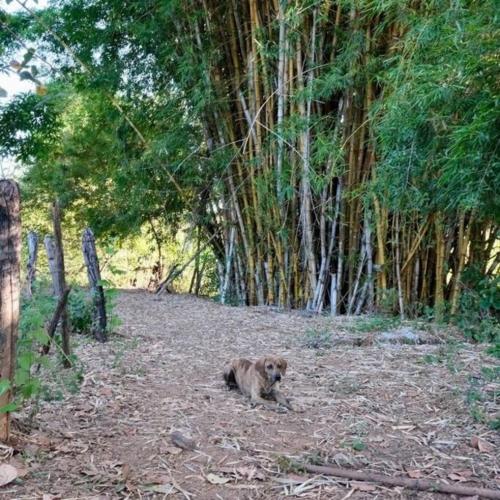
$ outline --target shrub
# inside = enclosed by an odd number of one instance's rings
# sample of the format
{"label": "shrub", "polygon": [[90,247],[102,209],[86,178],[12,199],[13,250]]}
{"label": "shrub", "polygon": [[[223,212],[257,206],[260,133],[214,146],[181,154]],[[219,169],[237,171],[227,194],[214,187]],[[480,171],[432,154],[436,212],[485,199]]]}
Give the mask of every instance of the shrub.
{"label": "shrub", "polygon": [[81,287],[73,286],[68,299],[68,311],[71,323],[71,328],[73,332],[84,334],[90,334],[92,327],[92,302],[88,293]]}
{"label": "shrub", "polygon": [[456,316],[452,318],[454,322],[464,333],[469,338],[478,342],[490,342],[494,344],[494,352],[500,351],[500,276],[484,276],[474,269],[470,268],[465,271],[463,281],[467,285],[462,293],[459,304],[459,310]]}

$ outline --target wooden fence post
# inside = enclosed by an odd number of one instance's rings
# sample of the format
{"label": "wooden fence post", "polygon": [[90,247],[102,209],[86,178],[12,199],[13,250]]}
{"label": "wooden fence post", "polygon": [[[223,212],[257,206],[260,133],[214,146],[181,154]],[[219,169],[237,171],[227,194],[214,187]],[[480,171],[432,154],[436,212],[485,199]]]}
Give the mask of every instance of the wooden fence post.
{"label": "wooden fence post", "polygon": [[[55,256],[55,267],[56,271],[55,275],[54,286],[57,295],[60,299],[66,289],[64,259],[61,225],[61,214],[59,202],[55,201],[52,207]],[[63,364],[66,368],[71,366],[70,353],[69,330],[69,317],[66,305],[61,312],[61,326],[62,350],[64,354]]]}
{"label": "wooden fence post", "polygon": [[53,290],[53,294],[60,297],[62,291],[59,288],[58,270],[56,264],[56,254],[54,238],[50,235],[46,235],[44,239],[44,244],[47,256],[49,269],[51,275]]}
{"label": "wooden fence post", "polygon": [[27,275],[26,284],[26,288],[28,296],[31,297],[33,292],[33,287],[36,277],[36,268],[38,252],[38,234],[34,231],[29,231],[27,238],[28,252]]}
{"label": "wooden fence post", "polygon": [[331,281],[330,304],[330,313],[332,317],[337,316],[337,303],[338,299],[337,278],[337,274],[333,273],[331,275]]}
{"label": "wooden fence post", "polygon": [[[21,248],[20,223],[20,197],[18,185],[14,181],[2,179],[0,183],[0,379],[5,387],[0,389],[0,409],[8,405],[11,401],[11,385],[13,380],[15,368],[15,351],[19,320],[20,278],[20,254]],[[0,413],[0,441],[7,441],[9,437],[9,412]],[[5,383],[9,384],[6,389]]]}
{"label": "wooden fence post", "polygon": [[96,251],[94,234],[90,228],[86,228],[83,233],[82,238],[82,249],[87,270],[88,279],[93,301],[93,322],[92,329],[96,340],[103,342],[107,342],[107,336],[106,332],[107,322],[104,291],[101,282],[101,277],[98,257]]}

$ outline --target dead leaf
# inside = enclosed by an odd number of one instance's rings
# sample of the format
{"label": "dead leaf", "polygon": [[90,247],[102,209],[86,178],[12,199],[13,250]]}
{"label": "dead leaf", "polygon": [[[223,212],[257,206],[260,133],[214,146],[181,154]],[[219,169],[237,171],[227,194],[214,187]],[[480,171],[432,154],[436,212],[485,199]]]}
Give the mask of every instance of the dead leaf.
{"label": "dead leaf", "polygon": [[0,467],[0,487],[5,485],[13,481],[18,477],[18,473],[16,468],[13,466],[9,464],[1,464]]}
{"label": "dead leaf", "polygon": [[181,448],[175,447],[168,447],[163,450],[164,452],[169,454],[176,455],[182,453],[183,450]]}
{"label": "dead leaf", "polygon": [[145,479],[145,482],[155,484],[166,484],[170,482],[171,481],[171,477],[169,475],[165,474],[158,474],[152,473],[154,474],[147,475]]}
{"label": "dead leaf", "polygon": [[406,471],[408,476],[413,479],[417,479],[422,478],[422,472],[419,470],[408,470]]}
{"label": "dead leaf", "polygon": [[99,391],[101,396],[109,396],[109,397],[113,396],[113,391],[108,387],[104,387]]}
{"label": "dead leaf", "polygon": [[221,485],[226,483],[230,481],[230,479],[228,478],[224,478],[212,473],[210,473],[206,475],[206,477],[207,481],[215,485]]}
{"label": "dead leaf", "polygon": [[43,85],[36,85],[36,94],[40,96],[43,96],[47,94],[47,87]]}
{"label": "dead leaf", "polygon": [[148,488],[148,490],[159,493],[167,494],[172,493],[175,489],[173,485],[169,483],[165,483],[165,484],[154,485]]}
{"label": "dead leaf", "polygon": [[256,467],[241,466],[241,467],[236,468],[236,472],[249,481],[254,480],[252,479],[259,480],[265,480],[265,476],[260,472],[258,472]]}
{"label": "dead leaf", "polygon": [[45,448],[51,448],[52,444],[52,440],[46,436],[42,435],[34,435],[33,438],[33,442],[40,447]]}
{"label": "dead leaf", "polygon": [[28,468],[24,463],[19,460],[15,458],[11,458],[7,463],[12,466],[17,470],[17,477],[21,478],[22,477],[26,476],[28,473]]}
{"label": "dead leaf", "polygon": [[492,444],[477,436],[473,436],[471,439],[471,443],[470,443],[472,447],[477,449],[482,453],[490,453],[494,451],[494,447]]}
{"label": "dead leaf", "polygon": [[230,474],[234,475],[235,473],[235,467],[233,466],[222,466],[218,468],[217,472],[224,474]]}
{"label": "dead leaf", "polygon": [[122,477],[124,481],[127,481],[129,478],[130,480],[131,472],[129,464],[126,463],[122,465]]}
{"label": "dead leaf", "polygon": [[191,451],[196,448],[196,444],[192,439],[185,436],[178,431],[173,431],[170,435],[171,440],[174,445],[185,450]]}
{"label": "dead leaf", "polygon": [[448,474],[448,478],[454,481],[465,482],[463,481],[468,481],[472,475],[472,471],[466,470],[455,470]]}
{"label": "dead leaf", "polygon": [[359,491],[367,492],[374,491],[376,490],[376,486],[372,484],[368,484],[364,482],[351,482],[352,487]]}

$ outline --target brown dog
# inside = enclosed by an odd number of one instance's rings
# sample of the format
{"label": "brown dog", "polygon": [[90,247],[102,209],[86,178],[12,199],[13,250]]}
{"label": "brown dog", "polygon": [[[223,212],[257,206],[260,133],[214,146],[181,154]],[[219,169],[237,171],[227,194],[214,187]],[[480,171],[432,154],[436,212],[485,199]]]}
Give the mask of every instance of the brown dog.
{"label": "brown dog", "polygon": [[268,409],[272,408],[264,399],[270,399],[291,410],[293,409],[289,401],[279,390],[279,385],[282,377],[285,373],[287,368],[287,361],[281,357],[267,356],[258,360],[254,363],[246,359],[241,358],[232,360],[225,370],[223,375],[226,383],[230,389],[234,389],[238,388],[245,396],[249,397],[252,403],[264,405]]}

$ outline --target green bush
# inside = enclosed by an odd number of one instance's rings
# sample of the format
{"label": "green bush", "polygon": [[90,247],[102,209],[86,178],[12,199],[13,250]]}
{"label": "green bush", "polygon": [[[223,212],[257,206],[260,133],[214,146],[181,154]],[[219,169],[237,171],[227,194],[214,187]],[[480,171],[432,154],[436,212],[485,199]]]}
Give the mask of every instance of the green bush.
{"label": "green bush", "polygon": [[[5,407],[0,408],[0,412],[13,411],[19,407],[23,401],[43,395],[46,390],[45,384],[53,382],[59,384],[62,379],[73,378],[73,370],[67,372],[65,376],[61,379],[61,356],[60,341],[58,333],[54,334],[53,351],[59,354],[54,357],[42,356],[40,352],[41,347],[49,342],[46,326],[53,314],[58,300],[51,294],[52,288],[44,281],[37,283],[32,297],[21,296],[19,334],[16,346],[16,366],[13,391],[14,395],[13,401]],[[45,367],[44,373],[48,374],[43,383],[38,374],[38,366]],[[0,392],[5,391],[10,385],[8,380],[0,380]],[[72,364],[76,364],[76,358],[72,356]]]}
{"label": "green bush", "polygon": [[[91,292],[87,289],[77,285],[73,285],[68,302],[68,310],[70,318],[72,330],[74,332],[84,334],[91,334],[93,323],[93,301]],[[115,306],[115,301],[117,293],[116,289],[112,288],[109,282],[102,280],[101,284],[104,288],[104,293],[106,305],[107,325],[108,334],[112,332],[120,325],[120,321],[114,312]]]}
{"label": "green bush", "polygon": [[68,312],[70,319],[72,332],[87,334],[91,333],[92,327],[92,301],[87,291],[86,291],[81,287],[73,286],[68,299]]}
{"label": "green bush", "polygon": [[494,345],[493,349],[493,353],[500,351],[500,276],[489,276],[485,277],[474,269],[468,269],[464,272],[463,281],[465,288],[461,295],[458,312],[452,320],[464,333],[469,339],[479,342],[490,342]]}

